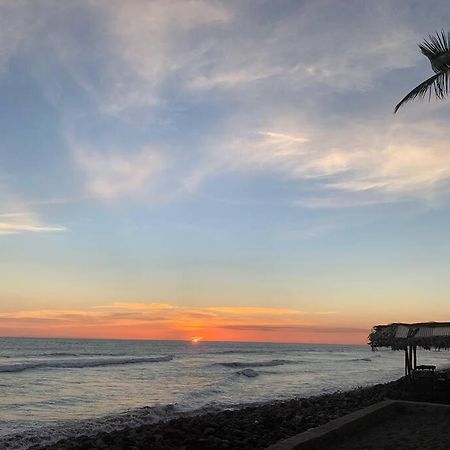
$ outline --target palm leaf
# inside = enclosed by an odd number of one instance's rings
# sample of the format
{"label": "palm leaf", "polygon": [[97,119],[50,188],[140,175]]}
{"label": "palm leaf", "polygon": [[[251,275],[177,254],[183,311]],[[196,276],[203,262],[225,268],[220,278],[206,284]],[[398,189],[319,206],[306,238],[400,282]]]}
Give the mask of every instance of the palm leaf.
{"label": "palm leaf", "polygon": [[419,47],[423,54],[431,61],[444,54],[450,52],[450,31],[446,34],[442,29],[441,33],[437,33],[434,35],[429,35],[429,38],[424,40],[423,44],[419,44]]}
{"label": "palm leaf", "polygon": [[442,99],[448,96],[450,91],[449,76],[449,72],[439,72],[423,82],[406,95],[396,106],[394,110],[394,114],[398,111],[400,107],[406,103],[411,101],[417,98],[422,99],[428,94],[430,100],[433,92],[438,99]]}

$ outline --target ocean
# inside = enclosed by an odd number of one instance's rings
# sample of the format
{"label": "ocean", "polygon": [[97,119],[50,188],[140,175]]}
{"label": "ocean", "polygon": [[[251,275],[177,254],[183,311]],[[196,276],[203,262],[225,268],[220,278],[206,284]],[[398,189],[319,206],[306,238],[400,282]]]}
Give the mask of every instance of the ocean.
{"label": "ocean", "polygon": [[[176,417],[183,414],[237,407],[241,405],[334,392],[396,379],[403,375],[403,353],[387,350],[372,352],[369,346],[217,342],[86,340],[58,339],[0,338],[0,447],[9,444],[10,448],[25,449],[33,445],[53,442],[60,438],[111,430]],[[421,364],[434,364],[440,367],[448,366],[450,358],[449,352],[418,351],[418,359]]]}

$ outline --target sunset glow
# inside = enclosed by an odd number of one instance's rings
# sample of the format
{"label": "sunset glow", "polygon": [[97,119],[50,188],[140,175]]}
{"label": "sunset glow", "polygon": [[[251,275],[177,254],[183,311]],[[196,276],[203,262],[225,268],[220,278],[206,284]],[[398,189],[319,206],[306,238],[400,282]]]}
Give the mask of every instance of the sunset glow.
{"label": "sunset glow", "polygon": [[[0,314],[0,334],[12,336],[106,338],[134,339],[187,340],[194,343],[202,341],[304,342],[315,343],[365,343],[372,320],[365,318],[344,319],[335,311],[313,311],[307,312],[288,308],[220,307],[183,307],[167,304],[139,304],[115,303],[81,310],[61,310],[19,311]],[[412,321],[417,320],[417,316],[409,315]]]}
{"label": "sunset glow", "polygon": [[135,0],[81,1],[70,3],[0,1],[0,275],[0,336],[12,336],[184,340],[344,343],[365,343],[372,324],[396,321],[449,320],[450,151],[449,102],[430,102],[392,114],[395,102],[429,70],[416,47],[426,33],[447,27],[450,7],[445,1],[431,9],[407,2],[341,2],[338,15],[333,1],[256,2]]}

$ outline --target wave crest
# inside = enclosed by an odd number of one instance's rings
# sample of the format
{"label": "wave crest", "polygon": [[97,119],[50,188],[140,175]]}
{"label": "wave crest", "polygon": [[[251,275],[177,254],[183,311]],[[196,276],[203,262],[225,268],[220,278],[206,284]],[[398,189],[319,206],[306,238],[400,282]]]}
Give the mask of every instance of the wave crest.
{"label": "wave crest", "polygon": [[245,368],[258,367],[271,367],[294,363],[294,361],[278,359],[267,361],[245,362],[238,361],[230,362],[221,362],[216,364],[224,367],[237,368],[242,368],[247,367]]}
{"label": "wave crest", "polygon": [[71,359],[51,360],[6,364],[0,365],[0,373],[13,372],[21,372],[27,370],[46,368],[82,368],[97,367],[113,365],[121,365],[143,363],[154,363],[167,361],[171,361],[174,357],[171,355],[165,355],[167,356],[154,357],[116,358],[94,359]]}

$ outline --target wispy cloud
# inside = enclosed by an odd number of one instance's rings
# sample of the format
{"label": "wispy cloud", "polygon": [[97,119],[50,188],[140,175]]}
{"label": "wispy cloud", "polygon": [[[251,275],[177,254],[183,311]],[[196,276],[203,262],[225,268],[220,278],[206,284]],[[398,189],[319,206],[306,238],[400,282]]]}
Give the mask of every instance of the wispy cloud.
{"label": "wispy cloud", "polygon": [[96,197],[103,199],[111,199],[121,197],[132,194],[142,195],[148,192],[155,180],[160,174],[164,166],[164,159],[161,152],[149,147],[141,149],[136,152],[119,152],[115,151],[111,152],[105,151],[86,150],[82,148],[75,148],[74,153],[75,161],[86,177],[87,191]]}
{"label": "wispy cloud", "polygon": [[[191,167],[178,166],[171,174],[189,192],[199,189],[204,181],[220,173],[221,163],[211,162],[217,153],[227,155],[226,170],[243,169],[269,171],[313,183],[311,198],[299,199],[297,204],[324,205],[332,198],[339,197],[338,203],[358,205],[400,200],[406,196],[417,197],[429,196],[437,185],[447,180],[449,162],[441,147],[445,140],[432,138],[432,145],[415,143],[417,133],[405,124],[399,132],[382,123],[359,126],[360,118],[354,116],[345,123],[332,123],[326,116],[334,113],[330,100],[341,94],[357,91],[373,92],[377,82],[386,72],[413,67],[420,58],[413,43],[421,37],[406,16],[399,14],[399,7],[386,2],[355,6],[354,2],[340,2],[341,15],[335,16],[335,1],[292,3],[276,14],[254,2],[247,3],[197,0],[186,2],[180,0],[143,2],[139,0],[99,2],[83,0],[74,8],[50,1],[36,5],[24,2],[2,2],[5,38],[0,65],[16,54],[52,55],[50,66],[70,77],[95,105],[95,111],[90,104],[88,117],[125,116],[148,123],[148,116],[171,116],[170,111],[181,106],[170,101],[176,97],[186,109],[186,102],[207,102],[210,108],[218,97],[229,107],[229,114],[198,137]],[[139,151],[89,148],[75,151],[75,163],[86,174],[87,191],[101,200],[145,193],[164,167],[165,157],[153,148],[143,146]],[[71,25],[71,14],[83,21],[88,17],[92,30],[82,37],[78,28]],[[51,92],[58,83],[48,83],[44,73],[41,81]],[[339,193],[320,200],[322,190]],[[317,27],[318,23],[333,23],[328,27]],[[287,125],[272,117],[286,118]],[[340,42],[339,53],[335,51],[335,42]],[[64,104],[65,116],[71,108]],[[351,193],[361,193],[355,200]]]}
{"label": "wispy cloud", "polygon": [[61,232],[66,231],[66,227],[59,225],[54,225],[45,223],[34,209],[33,204],[35,202],[26,201],[18,195],[13,193],[11,189],[3,185],[3,189],[0,198],[0,235],[6,235],[28,233],[40,233]]}
{"label": "wispy cloud", "polygon": [[283,308],[263,307],[209,307],[208,310],[210,311],[233,316],[272,316],[297,316],[307,314],[303,311],[294,309]]}
{"label": "wispy cloud", "polygon": [[66,228],[61,226],[46,226],[17,223],[0,222],[0,235],[11,234],[15,234],[29,232],[33,233],[54,232],[59,232],[66,231]]}
{"label": "wispy cloud", "polygon": [[[341,204],[367,205],[410,198],[431,198],[439,187],[448,180],[449,160],[443,148],[447,138],[444,125],[437,135],[425,130],[430,140],[416,139],[426,125],[424,120],[420,121],[421,130],[414,130],[415,124],[402,123],[398,130],[384,121],[370,123],[351,113],[344,122],[337,120],[333,101],[356,91],[363,91],[372,97],[381,77],[388,72],[413,67],[421,57],[412,43],[421,38],[419,25],[408,20],[403,8],[386,2],[355,6],[354,2],[340,2],[341,15],[335,16],[335,1],[288,3],[275,14],[271,8],[261,8],[258,2],[190,1],[121,1],[97,2],[81,0],[75,8],[52,1],[36,4],[24,2],[2,2],[1,66],[14,55],[36,55],[44,57],[55,72],[60,71],[73,81],[92,103],[86,102],[88,120],[109,116],[132,117],[147,124],[149,116],[173,120],[171,112],[204,102],[212,109],[218,99],[227,106],[227,114],[196,137],[190,168],[179,166],[170,173],[189,192],[199,189],[204,181],[226,170],[267,171],[310,183],[311,197],[298,199],[297,205],[325,205],[336,197]],[[77,148],[74,161],[85,174],[87,191],[101,200],[146,193],[164,168],[165,159],[159,150],[144,144],[137,150]],[[89,17],[90,32],[83,36],[70,19],[74,14],[82,21]],[[62,112],[69,123],[72,117],[67,112],[79,109],[79,103],[65,104]],[[57,97],[54,84],[43,72],[40,82]],[[226,155],[226,161],[215,162],[217,154]],[[335,51],[335,42],[340,42],[339,53]],[[319,23],[330,23],[334,26],[320,27]]]}
{"label": "wispy cloud", "polygon": [[[143,2],[138,0],[98,2],[82,0],[74,8],[51,1],[34,5],[29,2],[2,2],[6,30],[10,30],[5,41],[5,60],[20,49],[18,42],[26,42],[27,48],[50,51],[55,61],[96,101],[101,111],[115,114],[136,108],[160,106],[169,85],[175,85],[177,91],[195,93],[221,89],[228,95],[242,96],[241,88],[252,92],[264,89],[276,78],[292,93],[319,87],[331,92],[368,88],[385,71],[413,66],[419,57],[411,43],[418,38],[410,23],[395,14],[397,7],[384,2],[382,6],[373,4],[357,7],[351,2],[340,2],[341,15],[335,15],[336,1],[293,3],[274,16],[271,8],[262,8],[258,2],[234,2],[197,0],[188,2],[179,0]],[[95,28],[89,36],[93,41],[87,41],[69,21],[72,15],[88,17]],[[319,27],[315,24],[328,21],[335,26]],[[56,31],[49,36],[46,32],[50,27]],[[335,51],[335,42],[340,42],[339,52]],[[97,76],[91,70],[95,63]],[[13,40],[12,29],[17,31]]]}
{"label": "wispy cloud", "polygon": [[314,332],[330,334],[356,334],[360,336],[363,333],[367,333],[367,328],[351,327],[337,327],[333,326],[329,327],[323,326],[301,325],[228,325],[223,327],[229,330],[242,331],[257,332],[268,333],[279,332],[279,333],[288,331],[301,333],[306,332]]}
{"label": "wispy cloud", "polygon": [[250,172],[257,170],[273,174],[281,174],[292,182],[310,182],[308,191],[292,203],[298,206],[313,208],[333,208],[371,205],[409,200],[434,201],[450,193],[450,155],[446,148],[450,133],[445,123],[412,124],[380,122],[369,125],[355,123],[341,128],[341,124],[326,128],[306,122],[300,123],[297,129],[290,126],[270,126],[264,131],[249,132],[245,125],[238,121],[238,125],[231,123],[230,128],[234,130],[234,137],[229,140],[223,137],[217,139],[222,142],[212,156],[224,170],[236,170]]}

